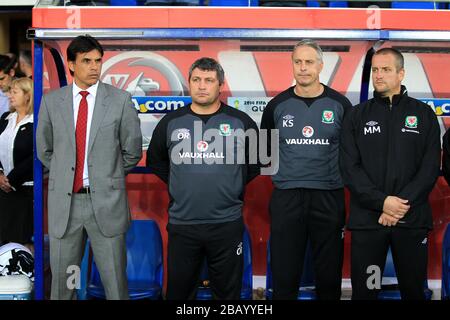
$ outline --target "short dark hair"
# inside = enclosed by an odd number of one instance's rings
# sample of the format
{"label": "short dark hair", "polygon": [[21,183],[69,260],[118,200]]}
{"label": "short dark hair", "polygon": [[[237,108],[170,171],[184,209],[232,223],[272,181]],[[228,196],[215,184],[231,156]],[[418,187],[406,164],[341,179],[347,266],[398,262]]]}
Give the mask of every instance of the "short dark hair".
{"label": "short dark hair", "polygon": [[225,77],[223,68],[222,67],[217,61],[211,58],[207,57],[202,57],[194,62],[191,66],[189,70],[189,76],[188,80],[190,80],[192,75],[193,70],[197,68],[201,70],[212,71],[216,71],[217,77],[219,81],[219,83],[221,86],[224,82]]}
{"label": "short dark hair", "polygon": [[[67,60],[72,62],[76,61],[76,57],[78,53],[85,53],[89,52],[93,50],[98,50],[103,58],[104,53],[103,49],[99,42],[93,37],[89,35],[81,35],[83,36],[78,36],[74,39],[71,42],[67,48]],[[72,76],[74,75],[73,71],[69,69],[69,71]]]}
{"label": "short dark hair", "polygon": [[0,55],[0,71],[3,71],[3,73],[8,74],[13,68],[14,70],[15,61],[16,63],[15,59],[13,59],[6,55]]}
{"label": "short dark hair", "polygon": [[376,55],[381,55],[392,54],[394,57],[396,61],[396,67],[397,71],[399,71],[404,68],[404,58],[402,54],[399,50],[393,48],[387,47],[389,48],[383,48],[378,50],[374,53],[374,57]]}
{"label": "short dark hair", "polygon": [[78,53],[85,53],[89,52],[93,50],[98,50],[103,57],[104,52],[102,47],[98,41],[93,37],[89,35],[83,35],[79,36],[72,40],[67,49],[67,61],[75,61]]}

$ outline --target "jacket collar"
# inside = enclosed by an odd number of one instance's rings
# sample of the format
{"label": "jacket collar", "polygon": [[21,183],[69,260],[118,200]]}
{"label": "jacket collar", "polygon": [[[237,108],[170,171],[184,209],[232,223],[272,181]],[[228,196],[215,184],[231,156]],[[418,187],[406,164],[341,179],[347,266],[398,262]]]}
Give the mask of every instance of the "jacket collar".
{"label": "jacket collar", "polygon": [[[28,114],[22,119],[19,125],[21,126],[28,123],[33,123],[33,118],[34,118],[33,114]],[[11,112],[6,118],[8,121],[12,119],[12,120],[16,121],[18,115],[17,112]]]}
{"label": "jacket collar", "polygon": [[[407,90],[405,86],[403,85],[401,85],[401,90],[399,94],[393,96],[392,101],[392,105],[398,105],[403,97],[409,96],[408,95]],[[391,103],[389,97],[382,97],[378,92],[374,91],[374,96],[375,100],[381,103],[386,105],[390,105]]]}

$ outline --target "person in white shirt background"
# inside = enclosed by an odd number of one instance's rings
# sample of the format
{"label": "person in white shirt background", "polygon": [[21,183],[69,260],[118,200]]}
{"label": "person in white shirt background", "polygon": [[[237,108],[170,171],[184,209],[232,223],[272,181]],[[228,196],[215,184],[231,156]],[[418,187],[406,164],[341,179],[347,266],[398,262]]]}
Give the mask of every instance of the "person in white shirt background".
{"label": "person in white shirt background", "polygon": [[9,96],[10,107],[15,111],[4,113],[0,119],[0,239],[0,245],[5,243],[14,242],[25,245],[33,251],[32,239],[33,231],[33,81],[28,78],[20,78],[12,81]]}

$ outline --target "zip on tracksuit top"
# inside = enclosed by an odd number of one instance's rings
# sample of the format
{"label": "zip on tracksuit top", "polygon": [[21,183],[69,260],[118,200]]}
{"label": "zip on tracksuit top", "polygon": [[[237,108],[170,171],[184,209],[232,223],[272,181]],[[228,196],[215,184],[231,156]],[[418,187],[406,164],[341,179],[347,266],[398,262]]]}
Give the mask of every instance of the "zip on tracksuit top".
{"label": "zip on tracksuit top", "polygon": [[[257,163],[249,164],[249,142],[247,138],[229,140],[234,132],[240,129],[244,131],[251,129],[258,135],[258,129],[256,124],[247,114],[222,103],[218,111],[209,115],[199,115],[193,112],[189,105],[165,115],[156,126],[147,152],[147,166],[162,180],[168,184],[170,201],[169,206],[169,222],[173,224],[191,224],[220,223],[233,221],[241,217],[245,187],[246,184],[259,174],[260,170]],[[236,160],[241,151],[245,158],[245,163]],[[207,132],[216,133],[216,137],[209,137]],[[223,161],[223,164],[207,162],[216,160]],[[195,129],[195,123],[201,127],[198,133]],[[254,141],[251,147],[256,147],[258,142]],[[185,146],[183,150],[179,150],[181,145]],[[219,146],[222,142],[222,148],[214,148]],[[182,160],[187,163],[176,163]]]}
{"label": "zip on tracksuit top", "polygon": [[377,222],[383,210],[383,205],[387,196],[395,196],[408,200],[411,207],[404,217],[397,223],[396,227],[415,228],[432,228],[432,217],[428,197],[439,174],[440,164],[440,129],[436,115],[428,105],[407,95],[406,87],[402,86],[401,93],[393,97],[391,106],[389,98],[384,98],[375,92],[374,98],[355,106],[345,119],[341,142],[340,159],[341,170],[344,183],[351,191],[350,214],[348,225],[349,229],[371,229],[384,228]]}

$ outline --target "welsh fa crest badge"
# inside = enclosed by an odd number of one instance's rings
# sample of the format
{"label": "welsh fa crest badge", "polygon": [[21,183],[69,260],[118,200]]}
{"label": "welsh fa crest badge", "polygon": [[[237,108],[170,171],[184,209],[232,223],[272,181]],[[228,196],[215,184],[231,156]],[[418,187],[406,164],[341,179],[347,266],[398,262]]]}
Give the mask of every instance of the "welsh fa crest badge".
{"label": "welsh fa crest badge", "polygon": [[322,116],[322,122],[327,124],[331,124],[334,123],[334,112],[330,110],[324,110]]}
{"label": "welsh fa crest badge", "polygon": [[230,136],[231,134],[231,128],[230,124],[220,124],[219,131],[220,129],[220,135],[223,136]]}
{"label": "welsh fa crest badge", "polygon": [[418,118],[415,116],[407,116],[405,120],[405,127],[410,128],[417,128],[418,122]]}

